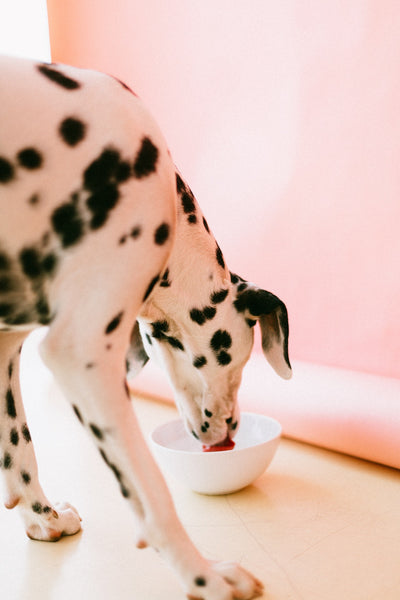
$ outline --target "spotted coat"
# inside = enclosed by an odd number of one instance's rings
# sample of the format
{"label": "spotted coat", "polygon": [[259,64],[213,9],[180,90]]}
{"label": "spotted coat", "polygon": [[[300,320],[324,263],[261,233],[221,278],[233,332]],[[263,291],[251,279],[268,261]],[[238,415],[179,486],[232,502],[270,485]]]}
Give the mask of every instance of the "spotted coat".
{"label": "spotted coat", "polygon": [[287,379],[291,373],[288,351],[288,324],[286,307],[277,297],[231,273],[190,188],[175,168],[161,132],[137,96],[121,81],[97,72],[6,57],[0,59],[0,358],[0,468],[4,475],[7,507],[20,509],[29,537],[52,541],[80,530],[80,517],[69,503],[51,504],[39,484],[33,446],[24,411],[19,382],[19,361],[22,344],[29,331],[44,324],[49,328],[41,347],[41,355],[58,381],[77,418],[96,444],[101,458],[114,475],[123,497],[130,503],[137,523],[136,545],[140,548],[150,545],[159,550],[176,571],[188,597],[218,600],[239,596],[248,600],[261,592],[261,583],[236,564],[206,562],[190,541],[177,518],[169,492],[147,448],[130,405],[127,378],[139,370],[151,356],[168,371],[178,404],[190,435],[210,446],[236,434],[240,419],[236,398],[243,367],[252,349],[254,324],[260,323],[264,355],[276,371]]}

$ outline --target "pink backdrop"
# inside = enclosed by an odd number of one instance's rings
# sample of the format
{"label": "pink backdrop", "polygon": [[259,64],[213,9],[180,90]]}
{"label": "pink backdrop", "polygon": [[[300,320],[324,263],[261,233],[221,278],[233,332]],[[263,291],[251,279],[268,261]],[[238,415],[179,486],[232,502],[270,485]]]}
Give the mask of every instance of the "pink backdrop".
{"label": "pink backdrop", "polygon": [[164,131],[176,161],[193,188],[222,247],[230,268],[280,295],[287,303],[291,320],[291,355],[295,358],[396,377],[400,377],[400,167],[400,4],[394,0],[346,0],[270,2],[254,0],[249,4],[230,0],[169,1],[48,0],[53,60],[100,69],[114,74],[129,83],[150,107]]}
{"label": "pink backdrop", "polygon": [[[400,262],[400,4],[395,0],[290,0],[283,2],[216,0],[191,1],[127,0],[48,0],[52,60],[107,71],[126,81],[144,99],[160,123],[176,161],[197,196],[231,269],[281,296],[289,308],[291,332],[291,357],[297,359],[293,381],[287,383],[277,379],[257,352],[245,370],[240,397],[241,408],[267,413],[279,419],[286,435],[400,468],[400,279],[398,274]],[[152,395],[171,397],[171,390],[162,374],[150,364],[132,384]],[[333,366],[371,373],[367,375],[337,370]]]}

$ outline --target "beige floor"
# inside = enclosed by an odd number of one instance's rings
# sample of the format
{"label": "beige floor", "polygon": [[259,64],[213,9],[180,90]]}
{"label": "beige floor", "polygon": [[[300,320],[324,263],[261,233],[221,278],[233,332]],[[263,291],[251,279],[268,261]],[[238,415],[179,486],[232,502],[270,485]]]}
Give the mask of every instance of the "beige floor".
{"label": "beige floor", "polygon": [[[195,494],[170,480],[171,488],[181,518],[195,542],[210,559],[227,558],[238,561],[262,579],[266,586],[265,600],[400,600],[400,472],[287,440],[283,440],[271,467],[254,485],[236,494],[223,497],[208,497]],[[178,600],[184,596],[173,574],[152,550],[136,550],[131,541],[133,526],[125,503],[121,499],[115,483],[46,372],[31,354],[28,346],[25,356],[24,388],[31,429],[39,461],[42,482],[50,498],[68,500],[79,508],[83,521],[83,532],[54,544],[33,542],[26,538],[17,513],[0,507],[0,598],[6,600]],[[134,399],[133,403],[146,432],[175,415],[174,408],[156,402]]]}

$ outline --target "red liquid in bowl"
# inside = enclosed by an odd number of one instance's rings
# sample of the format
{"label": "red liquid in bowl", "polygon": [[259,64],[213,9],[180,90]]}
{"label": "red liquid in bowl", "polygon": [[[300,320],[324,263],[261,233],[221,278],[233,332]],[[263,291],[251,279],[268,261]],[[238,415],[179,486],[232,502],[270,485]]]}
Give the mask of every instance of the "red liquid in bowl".
{"label": "red liquid in bowl", "polygon": [[212,452],[223,451],[232,450],[235,446],[235,442],[228,437],[225,440],[216,445],[211,446],[205,445],[202,446],[203,453],[204,452]]}

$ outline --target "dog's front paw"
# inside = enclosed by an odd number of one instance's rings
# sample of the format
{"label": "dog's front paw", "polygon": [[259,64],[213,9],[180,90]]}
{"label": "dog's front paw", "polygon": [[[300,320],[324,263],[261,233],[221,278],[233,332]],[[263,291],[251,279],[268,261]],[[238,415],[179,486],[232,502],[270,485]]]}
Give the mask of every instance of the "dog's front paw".
{"label": "dog's front paw", "polygon": [[256,578],[250,573],[237,564],[230,562],[219,562],[213,564],[213,569],[232,587],[232,597],[236,600],[249,600],[261,596],[263,592],[264,587],[261,581]]}
{"label": "dog's front paw", "polygon": [[61,537],[66,536],[73,535],[80,531],[81,527],[81,519],[76,509],[68,503],[64,502],[62,503],[56,503],[53,507],[43,506],[38,503],[32,506],[32,512],[35,517],[30,519],[30,523],[27,527],[26,532],[29,538],[41,541],[58,541]]}
{"label": "dog's front paw", "polygon": [[207,581],[207,577],[199,577],[195,579],[196,589],[187,595],[188,600],[250,600],[262,596],[264,586],[260,581],[247,571],[235,563],[227,562],[218,562],[211,565],[213,575]]}

